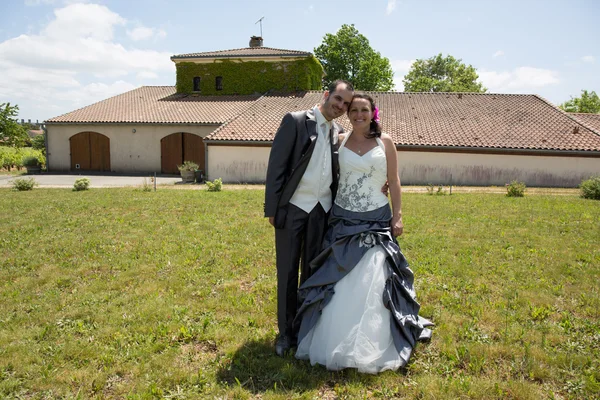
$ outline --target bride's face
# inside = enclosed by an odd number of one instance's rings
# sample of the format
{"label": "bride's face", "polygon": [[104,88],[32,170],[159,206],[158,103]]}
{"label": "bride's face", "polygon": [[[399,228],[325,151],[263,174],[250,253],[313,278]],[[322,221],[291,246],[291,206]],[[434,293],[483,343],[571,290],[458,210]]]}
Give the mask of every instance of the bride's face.
{"label": "bride's face", "polygon": [[373,114],[370,103],[367,99],[355,98],[352,102],[349,109],[348,116],[354,130],[368,128],[372,120]]}

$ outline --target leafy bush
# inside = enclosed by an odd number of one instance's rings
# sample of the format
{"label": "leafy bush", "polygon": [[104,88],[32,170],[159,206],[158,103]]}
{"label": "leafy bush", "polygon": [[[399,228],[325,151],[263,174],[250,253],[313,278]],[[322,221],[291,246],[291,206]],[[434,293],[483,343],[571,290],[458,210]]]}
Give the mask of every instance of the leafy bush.
{"label": "leafy bush", "polygon": [[598,176],[582,181],[579,187],[581,192],[580,195],[582,198],[600,200],[600,176]]}
{"label": "leafy bush", "polygon": [[526,186],[525,183],[514,180],[509,184],[506,185],[507,191],[507,197],[524,197],[525,193]]}
{"label": "leafy bush", "polygon": [[75,180],[74,185],[73,191],[79,191],[88,190],[91,182],[89,178],[79,178]]}
{"label": "leafy bush", "polygon": [[35,136],[31,141],[33,149],[41,151],[43,154],[45,151],[45,132],[44,134]]}
{"label": "leafy bush", "polygon": [[40,167],[41,163],[37,156],[33,155],[27,155],[22,158],[22,165],[26,167]]}
{"label": "leafy bush", "polygon": [[25,158],[33,157],[37,158],[40,166],[44,166],[46,162],[46,159],[42,151],[37,150],[30,148],[21,148],[5,146],[0,146],[0,168],[3,168],[9,171],[13,168],[17,168],[19,170],[24,166],[23,162]]}
{"label": "leafy bush", "polygon": [[19,178],[12,180],[12,182],[13,190],[20,191],[24,191],[33,190],[34,187],[38,185],[37,181],[33,178]]}
{"label": "leafy bush", "polygon": [[178,169],[181,171],[196,171],[199,167],[200,166],[196,163],[192,161],[184,161],[184,163],[180,165],[178,165]]}
{"label": "leafy bush", "polygon": [[211,182],[207,180],[206,183],[206,184],[208,188],[207,190],[209,191],[218,192],[222,190],[222,179],[220,178],[218,178]]}

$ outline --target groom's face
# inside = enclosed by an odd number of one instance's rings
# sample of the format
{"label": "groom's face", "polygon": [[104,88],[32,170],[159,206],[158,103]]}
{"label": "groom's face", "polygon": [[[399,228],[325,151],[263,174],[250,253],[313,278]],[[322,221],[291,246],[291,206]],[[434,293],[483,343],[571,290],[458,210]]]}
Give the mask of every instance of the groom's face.
{"label": "groom's face", "polygon": [[348,89],[345,83],[340,83],[332,93],[326,91],[324,97],[325,99],[322,105],[322,113],[325,118],[330,121],[339,117],[347,111],[350,103],[351,103],[354,92]]}

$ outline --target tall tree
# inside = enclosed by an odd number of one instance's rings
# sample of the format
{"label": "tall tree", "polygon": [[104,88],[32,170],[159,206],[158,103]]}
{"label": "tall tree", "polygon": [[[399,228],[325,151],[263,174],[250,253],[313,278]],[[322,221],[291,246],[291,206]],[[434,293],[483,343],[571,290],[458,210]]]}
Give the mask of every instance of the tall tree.
{"label": "tall tree", "polygon": [[483,93],[488,90],[481,83],[477,82],[478,76],[475,68],[471,65],[465,65],[461,59],[457,59],[450,55],[443,57],[441,53],[428,59],[418,59],[412,65],[410,70],[403,80],[404,86],[404,90],[408,92],[470,92]]}
{"label": "tall tree", "polygon": [[358,32],[354,25],[348,25],[344,24],[335,35],[331,34],[326,34],[321,45],[314,49],[315,56],[321,62],[325,71],[324,86],[337,79],[344,79],[351,82],[357,90],[375,91],[387,91],[393,88],[393,71],[389,60],[371,47],[367,38]]}
{"label": "tall tree", "polygon": [[559,109],[560,108],[567,112],[586,113],[600,113],[600,98],[595,91],[588,92],[587,90],[582,90],[581,97],[575,98],[571,97],[571,99],[559,105]]}
{"label": "tall tree", "polygon": [[18,115],[18,105],[12,106],[9,103],[0,103],[0,139],[4,145],[15,146],[23,146],[28,140],[27,130],[21,125],[17,123],[15,119]]}

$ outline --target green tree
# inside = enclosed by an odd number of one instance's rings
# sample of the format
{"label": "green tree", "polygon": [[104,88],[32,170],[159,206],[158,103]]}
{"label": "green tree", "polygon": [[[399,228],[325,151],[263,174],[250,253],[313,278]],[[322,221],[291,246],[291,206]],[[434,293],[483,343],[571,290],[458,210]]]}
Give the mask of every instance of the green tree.
{"label": "green tree", "polygon": [[457,59],[450,55],[443,57],[441,53],[428,59],[418,59],[412,65],[408,73],[403,80],[405,92],[470,92],[483,93],[488,90],[481,83],[477,82],[478,76],[475,68],[471,65],[465,65],[461,59]]}
{"label": "green tree", "polygon": [[23,146],[29,139],[25,128],[16,122],[15,118],[18,116],[18,105],[12,106],[8,103],[0,103],[0,140],[2,140],[3,144],[16,147]]}
{"label": "green tree", "polygon": [[43,154],[45,154],[45,138],[46,134],[44,133],[45,134],[38,135],[31,139],[32,148],[38,150],[42,151]]}
{"label": "green tree", "polygon": [[314,49],[315,56],[321,63],[325,71],[324,84],[325,88],[331,82],[338,79],[344,79],[352,83],[357,90],[376,91],[387,91],[393,88],[393,71],[389,59],[382,56],[371,47],[367,38],[358,32],[354,25],[348,25],[344,24],[335,35],[331,34],[326,34],[321,45]]}
{"label": "green tree", "polygon": [[588,92],[587,90],[582,90],[581,97],[575,98],[571,97],[571,99],[559,105],[559,108],[567,112],[582,113],[600,113],[600,98],[595,91]]}

